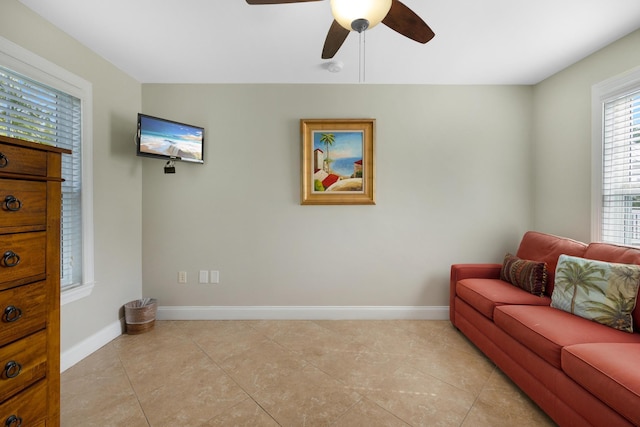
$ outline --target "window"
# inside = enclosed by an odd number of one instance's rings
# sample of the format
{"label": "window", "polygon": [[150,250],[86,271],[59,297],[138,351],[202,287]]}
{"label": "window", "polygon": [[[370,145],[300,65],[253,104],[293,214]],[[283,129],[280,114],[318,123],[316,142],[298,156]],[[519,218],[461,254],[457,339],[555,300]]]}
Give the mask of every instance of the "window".
{"label": "window", "polygon": [[80,229],[82,213],[80,202],[82,182],[80,173],[81,133],[81,104],[80,99],[37,82],[0,66],[0,135],[53,145],[73,150],[73,155],[62,157],[62,174],[65,180],[62,184],[61,271],[61,284],[62,288],[79,284],[82,280],[81,262],[82,258]]}
{"label": "window", "polygon": [[41,143],[51,144],[72,150],[72,156],[63,156],[62,174],[65,181],[62,185],[61,240],[61,282],[63,303],[85,296],[90,293],[93,286],[93,267],[91,175],[90,160],[91,145],[89,134],[91,107],[91,85],[83,80],[36,56],[0,37],[0,134]]}
{"label": "window", "polygon": [[594,179],[593,184],[593,240],[635,246],[640,246],[640,70],[636,70],[594,86],[593,95],[593,121],[594,125],[593,136]]}

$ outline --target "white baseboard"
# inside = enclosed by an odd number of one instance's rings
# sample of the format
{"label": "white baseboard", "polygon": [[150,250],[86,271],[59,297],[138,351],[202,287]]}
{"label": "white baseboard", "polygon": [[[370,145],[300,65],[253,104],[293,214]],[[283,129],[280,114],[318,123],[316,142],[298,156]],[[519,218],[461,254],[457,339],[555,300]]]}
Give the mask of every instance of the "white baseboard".
{"label": "white baseboard", "polygon": [[159,306],[155,317],[159,320],[382,320],[405,319],[430,320],[447,320],[449,316],[449,306],[444,306]]}
{"label": "white baseboard", "polygon": [[[161,306],[157,308],[156,320],[163,320],[390,320],[403,319],[426,320],[447,320],[449,316],[449,306],[444,306]],[[122,334],[125,329],[124,318],[118,322],[114,322],[61,354],[61,373],[66,370]]]}
{"label": "white baseboard", "polygon": [[61,372],[63,372],[108,343],[122,334],[124,330],[124,318],[116,322],[114,322],[101,330],[87,338],[61,354]]}

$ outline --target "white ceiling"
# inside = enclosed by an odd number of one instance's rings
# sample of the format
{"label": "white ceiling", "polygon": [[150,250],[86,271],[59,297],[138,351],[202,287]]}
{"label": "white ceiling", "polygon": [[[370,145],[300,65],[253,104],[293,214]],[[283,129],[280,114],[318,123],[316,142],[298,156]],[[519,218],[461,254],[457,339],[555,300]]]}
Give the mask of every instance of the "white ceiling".
{"label": "white ceiling", "polygon": [[252,6],[241,0],[19,0],[25,5],[142,83],[358,83],[362,69],[366,83],[457,84],[534,84],[640,27],[640,0],[402,0],[406,5],[423,18],[436,34],[433,40],[423,45],[399,35],[382,24],[366,32],[364,69],[359,66],[359,35],[352,32],[334,59],[344,63],[342,72],[332,73],[327,70],[328,61],[319,58],[332,17],[328,0],[307,3]]}

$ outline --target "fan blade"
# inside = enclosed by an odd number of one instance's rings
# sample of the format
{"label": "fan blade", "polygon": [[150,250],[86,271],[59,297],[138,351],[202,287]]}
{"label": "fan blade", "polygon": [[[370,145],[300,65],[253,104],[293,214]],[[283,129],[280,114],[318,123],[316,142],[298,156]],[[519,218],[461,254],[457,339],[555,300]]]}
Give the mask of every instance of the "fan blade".
{"label": "fan blade", "polygon": [[316,1],[322,1],[320,0],[246,0],[247,3],[251,5],[259,5],[276,4],[297,3]]}
{"label": "fan blade", "polygon": [[414,12],[398,0],[393,0],[392,5],[390,10],[382,22],[390,28],[403,35],[411,39],[424,44],[433,38],[435,34],[427,24]]}
{"label": "fan blade", "polygon": [[330,28],[326,38],[322,53],[322,59],[326,59],[333,58],[344,42],[350,31],[341,26],[335,19]]}

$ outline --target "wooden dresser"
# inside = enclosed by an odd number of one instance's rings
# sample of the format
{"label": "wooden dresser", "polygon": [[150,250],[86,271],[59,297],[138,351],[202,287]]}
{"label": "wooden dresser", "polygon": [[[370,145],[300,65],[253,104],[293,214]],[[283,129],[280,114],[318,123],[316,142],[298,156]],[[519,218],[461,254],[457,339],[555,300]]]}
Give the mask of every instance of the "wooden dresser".
{"label": "wooden dresser", "polygon": [[60,426],[60,234],[61,200],[61,156],[71,151],[0,136],[0,427]]}

